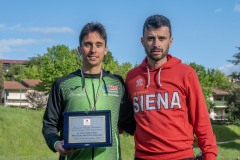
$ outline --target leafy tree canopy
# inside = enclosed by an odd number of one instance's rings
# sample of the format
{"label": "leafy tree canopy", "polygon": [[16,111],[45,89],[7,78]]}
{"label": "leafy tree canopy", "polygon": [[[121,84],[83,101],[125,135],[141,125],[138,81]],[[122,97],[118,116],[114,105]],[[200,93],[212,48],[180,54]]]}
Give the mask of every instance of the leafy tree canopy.
{"label": "leafy tree canopy", "polygon": [[119,75],[121,75],[125,81],[127,73],[130,69],[132,69],[133,68],[131,63],[129,62],[125,62],[124,64],[123,62],[119,69]]}
{"label": "leafy tree canopy", "polygon": [[67,46],[63,45],[58,45],[47,49],[48,52],[43,55],[33,59],[33,62],[30,62],[30,64],[38,64],[39,62],[39,71],[40,79],[43,81],[37,87],[38,90],[49,91],[54,81],[58,78],[68,74],[80,68],[81,66],[81,61],[78,56],[78,54],[76,50],[70,50]]}
{"label": "leafy tree canopy", "polygon": [[118,61],[113,59],[115,58],[113,57],[111,52],[109,50],[108,52],[104,57],[102,63],[103,70],[104,68],[107,72],[108,71],[113,74],[117,73],[119,66]]}
{"label": "leafy tree canopy", "polygon": [[[2,92],[4,80],[4,72],[3,65],[0,61],[0,93],[3,93]],[[2,94],[0,94],[0,95],[1,95]]]}
{"label": "leafy tree canopy", "polygon": [[237,47],[237,48],[239,51],[239,52],[234,55],[233,54],[234,60],[227,60],[230,62],[234,64],[235,65],[239,65],[240,64],[240,47]]}
{"label": "leafy tree canopy", "polygon": [[228,99],[228,104],[229,108],[228,106],[227,111],[231,113],[232,117],[233,120],[238,119],[240,119],[240,88],[234,88],[231,93]]}
{"label": "leafy tree canopy", "polygon": [[212,104],[209,100],[209,96],[210,97],[212,93],[211,89],[213,88],[211,87],[216,87],[221,89],[230,90],[232,86],[231,82],[230,82],[228,77],[226,76],[221,72],[219,70],[211,69],[206,70],[204,66],[196,64],[197,63],[190,63],[189,65],[193,67],[195,70],[197,74],[203,91],[205,98],[206,99],[208,108],[211,108]]}

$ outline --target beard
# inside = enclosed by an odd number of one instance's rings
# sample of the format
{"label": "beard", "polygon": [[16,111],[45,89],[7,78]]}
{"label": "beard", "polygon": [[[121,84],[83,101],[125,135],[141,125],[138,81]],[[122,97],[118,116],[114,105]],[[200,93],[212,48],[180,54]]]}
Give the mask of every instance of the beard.
{"label": "beard", "polygon": [[[147,55],[147,58],[148,56],[151,60],[155,61],[159,61],[163,59],[165,57],[166,57],[167,54],[169,50],[169,46],[165,51],[161,49],[156,49],[156,48],[149,50],[148,51],[145,47],[145,51]],[[156,55],[153,54],[154,49],[155,50],[157,50],[162,52],[162,54]]]}

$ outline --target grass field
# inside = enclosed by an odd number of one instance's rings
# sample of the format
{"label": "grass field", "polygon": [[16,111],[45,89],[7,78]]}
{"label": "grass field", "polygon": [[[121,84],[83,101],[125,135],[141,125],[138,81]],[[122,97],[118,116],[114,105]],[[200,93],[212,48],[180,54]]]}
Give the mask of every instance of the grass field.
{"label": "grass field", "polygon": [[[44,140],[41,132],[43,111],[30,110],[15,108],[8,108],[0,107],[0,160],[50,160],[54,160],[58,159],[58,154],[51,151],[47,146]],[[219,125],[213,125],[214,132],[216,135],[218,142],[232,140],[240,137],[240,127],[232,125],[227,126]],[[240,139],[239,141],[219,145],[219,155],[217,160],[236,160],[237,157],[240,157]],[[134,156],[134,144],[133,137],[128,135],[124,134],[120,136],[121,140],[121,147],[123,160],[132,160]],[[199,149],[195,149],[195,153],[199,153]]]}

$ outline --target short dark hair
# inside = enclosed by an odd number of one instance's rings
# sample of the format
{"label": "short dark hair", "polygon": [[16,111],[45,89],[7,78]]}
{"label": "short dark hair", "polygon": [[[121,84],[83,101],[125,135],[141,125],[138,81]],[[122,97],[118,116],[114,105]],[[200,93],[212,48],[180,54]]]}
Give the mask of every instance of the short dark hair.
{"label": "short dark hair", "polygon": [[143,27],[143,34],[144,36],[145,29],[153,28],[157,29],[155,28],[160,28],[165,26],[169,28],[170,36],[172,36],[171,26],[170,21],[169,19],[162,15],[151,15],[153,16],[149,16],[146,20]]}
{"label": "short dark hair", "polygon": [[81,47],[81,43],[84,37],[85,36],[90,33],[92,32],[96,32],[100,34],[99,35],[105,40],[105,48],[107,45],[107,35],[106,31],[104,27],[101,23],[97,22],[92,22],[88,23],[83,27],[79,36],[79,43]]}

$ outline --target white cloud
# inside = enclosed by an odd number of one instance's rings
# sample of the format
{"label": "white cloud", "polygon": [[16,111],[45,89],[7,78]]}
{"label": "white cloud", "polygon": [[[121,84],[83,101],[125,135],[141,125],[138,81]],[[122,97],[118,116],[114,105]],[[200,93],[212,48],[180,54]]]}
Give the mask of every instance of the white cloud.
{"label": "white cloud", "polygon": [[22,25],[18,24],[13,26],[8,26],[5,24],[0,24],[0,30],[16,30],[22,27],[20,26]]}
{"label": "white cloud", "polygon": [[225,75],[229,75],[233,73],[234,72],[240,72],[240,66],[239,65],[227,64],[225,65],[220,67],[219,70],[225,74]]}
{"label": "white cloud", "polygon": [[0,24],[0,30],[3,30],[5,28],[5,24]]}
{"label": "white cloud", "polygon": [[223,10],[221,9],[223,8],[219,8],[215,10],[215,13],[217,13]]}
{"label": "white cloud", "polygon": [[0,28],[1,28],[5,27],[5,24],[0,24]]}
{"label": "white cloud", "polygon": [[20,24],[16,24],[18,25],[10,26],[9,29],[14,30],[21,28],[22,25]]}
{"label": "white cloud", "polygon": [[46,27],[42,28],[38,27],[27,27],[29,28],[24,27],[20,24],[19,24],[12,26],[7,26],[4,24],[0,24],[0,30],[6,29],[11,30],[16,30],[28,32],[37,32],[46,34],[61,33],[68,33],[73,34],[74,32],[71,28],[67,27]]}
{"label": "white cloud", "polygon": [[38,40],[34,39],[4,39],[0,40],[0,52],[10,52],[18,50],[13,48],[17,46],[31,45],[35,45],[40,44],[53,42],[53,40],[47,39]]}
{"label": "white cloud", "polygon": [[240,12],[240,3],[236,4],[235,3],[234,10],[234,11],[239,12]]}
{"label": "white cloud", "polygon": [[71,28],[65,27],[59,27],[61,28],[53,27],[42,28],[36,27],[29,27],[31,28],[26,28],[22,29],[23,31],[34,32],[38,32],[47,34],[56,33],[74,33],[74,32]]}

